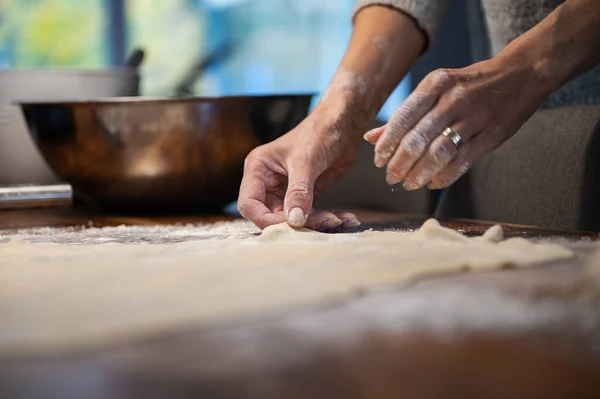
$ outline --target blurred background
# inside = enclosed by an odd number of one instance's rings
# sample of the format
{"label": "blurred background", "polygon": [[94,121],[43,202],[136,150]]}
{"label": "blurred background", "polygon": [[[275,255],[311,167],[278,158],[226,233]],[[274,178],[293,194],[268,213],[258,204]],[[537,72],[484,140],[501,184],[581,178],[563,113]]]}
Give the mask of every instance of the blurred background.
{"label": "blurred background", "polygon": [[[198,95],[211,96],[254,94],[316,93],[312,106],[318,102],[344,53],[351,35],[354,0],[0,0],[0,69],[62,68],[66,67],[98,69],[123,65],[135,48],[142,48],[145,53],[140,72],[141,80],[140,94],[146,96]],[[318,208],[357,207],[419,213],[428,213],[435,205],[428,192],[408,193],[389,189],[380,170],[372,164],[372,145],[361,143],[356,163],[342,179],[319,197]],[[378,116],[378,123],[384,123],[425,75],[437,67],[459,68],[479,59],[482,55],[473,53],[469,31],[481,27],[471,24],[465,5],[475,0],[457,0],[451,2],[437,36],[424,56],[415,63],[410,73],[392,94]],[[14,108],[12,121],[20,122],[20,126],[7,126],[0,138],[0,184],[43,182],[50,173],[27,134],[19,109]],[[212,60],[197,79],[193,73],[207,56]],[[23,85],[33,86],[28,79],[15,86],[12,95],[23,95]],[[188,91],[186,82],[194,82]],[[0,106],[0,128],[3,119]],[[185,93],[178,89],[186,86]]]}
{"label": "blurred background", "polygon": [[[224,45],[230,46],[231,52],[209,68],[194,86],[194,95],[218,95],[302,92],[323,92],[344,52],[350,36],[353,0],[60,0],[0,0],[0,68],[81,67],[101,67],[122,65],[128,53],[135,47],[141,47],[147,52],[142,67],[142,95],[159,96],[172,94],[173,89],[199,58]],[[410,84],[408,78],[393,94],[379,117],[385,120],[408,94]]]}

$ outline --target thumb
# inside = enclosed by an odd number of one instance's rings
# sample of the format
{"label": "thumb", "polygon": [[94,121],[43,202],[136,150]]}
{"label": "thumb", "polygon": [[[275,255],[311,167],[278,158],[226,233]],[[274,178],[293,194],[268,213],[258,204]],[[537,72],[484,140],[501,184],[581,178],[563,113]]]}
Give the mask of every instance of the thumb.
{"label": "thumb", "polygon": [[290,168],[288,179],[288,186],[284,201],[284,211],[289,225],[296,228],[304,227],[305,224],[312,207],[314,192],[314,185],[316,179],[307,167],[302,167],[297,169]]}

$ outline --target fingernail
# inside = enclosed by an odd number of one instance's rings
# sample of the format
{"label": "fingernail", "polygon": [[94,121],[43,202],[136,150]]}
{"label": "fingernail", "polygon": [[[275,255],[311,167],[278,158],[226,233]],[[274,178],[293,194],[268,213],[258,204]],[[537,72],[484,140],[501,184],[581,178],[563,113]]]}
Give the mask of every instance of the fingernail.
{"label": "fingernail", "polygon": [[360,221],[356,219],[347,219],[349,220],[345,220],[342,224],[342,228],[347,229],[353,228],[357,227],[361,225]]}
{"label": "fingernail", "polygon": [[333,217],[326,220],[321,224],[321,228],[324,229],[331,229],[339,227],[343,223],[340,219],[336,217]]}
{"label": "fingernail", "polygon": [[427,185],[428,189],[432,190],[436,190],[440,188],[438,184],[432,182]]}
{"label": "fingernail", "polygon": [[372,137],[376,131],[380,129],[381,128],[376,128],[369,131],[363,135],[364,140],[371,142]]}
{"label": "fingernail", "polygon": [[394,185],[399,183],[403,180],[400,177],[393,173],[387,173],[386,176],[386,181],[388,185]]}
{"label": "fingernail", "polygon": [[306,217],[302,209],[297,207],[295,207],[290,210],[288,214],[288,221],[292,227],[303,227],[306,221]]}
{"label": "fingernail", "polygon": [[415,182],[409,179],[406,179],[403,184],[403,187],[404,189],[409,191],[418,189],[419,187]]}

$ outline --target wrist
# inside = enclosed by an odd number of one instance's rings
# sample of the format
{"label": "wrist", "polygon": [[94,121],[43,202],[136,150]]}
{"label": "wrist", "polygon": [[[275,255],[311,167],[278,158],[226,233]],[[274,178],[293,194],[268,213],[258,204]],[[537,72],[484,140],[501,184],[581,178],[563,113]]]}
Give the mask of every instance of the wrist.
{"label": "wrist", "polygon": [[328,88],[323,95],[321,100],[308,118],[318,127],[318,131],[337,129],[341,135],[360,138],[382,106],[386,96],[378,93],[377,89],[369,80],[348,72],[342,72],[335,75]]}
{"label": "wrist", "polygon": [[551,60],[541,56],[525,46],[509,46],[493,59],[499,62],[500,68],[522,76],[522,85],[520,90],[526,100],[542,102],[551,94],[562,85],[561,75],[556,69],[551,66]]}
{"label": "wrist", "polygon": [[529,64],[533,73],[538,90],[537,91],[546,98],[566,82],[568,73],[565,69],[565,64],[559,61],[550,54],[538,54],[532,51],[530,55],[525,59],[529,60]]}
{"label": "wrist", "polygon": [[566,17],[558,10],[563,9],[562,5],[539,24],[510,43],[498,56],[505,56],[511,61],[525,63],[529,66],[535,77],[538,92],[545,94],[545,98],[559,88],[573,76],[577,69],[580,54],[571,52],[573,45],[555,28],[560,25],[560,20]]}
{"label": "wrist", "polygon": [[319,103],[306,120],[310,127],[310,131],[319,136],[335,134],[344,139],[359,140],[366,131],[372,119],[375,118],[377,111],[374,112],[358,102],[348,102],[337,99],[334,101],[327,101]]}

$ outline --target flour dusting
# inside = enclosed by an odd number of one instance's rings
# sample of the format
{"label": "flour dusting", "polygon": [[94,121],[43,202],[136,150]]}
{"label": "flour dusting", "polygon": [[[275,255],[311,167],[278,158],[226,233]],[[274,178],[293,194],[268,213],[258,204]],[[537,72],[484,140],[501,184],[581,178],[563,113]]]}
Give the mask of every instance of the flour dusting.
{"label": "flour dusting", "polygon": [[99,228],[83,226],[69,227],[50,227],[26,229],[10,232],[0,232],[0,243],[5,243],[12,239],[23,240],[32,243],[56,243],[72,245],[84,245],[114,243],[139,244],[148,243],[173,243],[198,240],[213,239],[244,238],[259,234],[260,230],[249,221],[241,219],[236,221],[219,222],[212,224],[161,225],[147,226],[127,226],[105,227]]}

